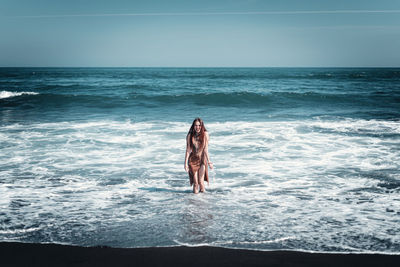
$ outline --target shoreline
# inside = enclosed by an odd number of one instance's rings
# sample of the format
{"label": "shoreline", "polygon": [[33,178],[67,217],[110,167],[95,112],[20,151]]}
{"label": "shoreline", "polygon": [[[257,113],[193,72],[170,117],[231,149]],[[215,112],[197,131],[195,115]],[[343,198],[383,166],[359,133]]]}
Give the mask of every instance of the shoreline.
{"label": "shoreline", "polygon": [[400,260],[400,255],[386,254],[346,253],[331,253],[292,251],[279,250],[275,251],[266,251],[226,248],[205,246],[191,247],[182,246],[172,247],[126,248],[115,248],[102,246],[90,247],[83,247],[67,245],[11,242],[0,242],[1,266],[203,266],[318,266],[396,266]]}

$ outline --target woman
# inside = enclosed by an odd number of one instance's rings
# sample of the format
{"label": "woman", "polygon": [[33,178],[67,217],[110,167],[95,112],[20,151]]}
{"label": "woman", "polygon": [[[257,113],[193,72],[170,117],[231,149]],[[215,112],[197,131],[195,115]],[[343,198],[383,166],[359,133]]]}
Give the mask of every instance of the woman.
{"label": "woman", "polygon": [[209,136],[203,122],[200,118],[196,118],[193,122],[191,127],[187,135],[186,140],[186,150],[185,161],[184,165],[185,171],[189,173],[190,185],[193,185],[193,191],[196,195],[199,191],[201,192],[205,192],[204,180],[209,183],[208,172],[208,165],[212,170],[213,165],[209,158],[208,150],[208,146]]}

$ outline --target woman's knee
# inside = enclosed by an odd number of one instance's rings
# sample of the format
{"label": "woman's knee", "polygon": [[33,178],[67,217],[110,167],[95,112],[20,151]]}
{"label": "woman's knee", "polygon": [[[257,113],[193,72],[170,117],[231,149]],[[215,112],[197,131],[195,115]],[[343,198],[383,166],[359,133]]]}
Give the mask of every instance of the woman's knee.
{"label": "woman's knee", "polygon": [[202,165],[199,170],[199,178],[202,179],[204,178],[205,171],[205,167],[206,166]]}
{"label": "woman's knee", "polygon": [[196,172],[193,176],[193,183],[194,185],[198,185],[199,183],[198,172]]}

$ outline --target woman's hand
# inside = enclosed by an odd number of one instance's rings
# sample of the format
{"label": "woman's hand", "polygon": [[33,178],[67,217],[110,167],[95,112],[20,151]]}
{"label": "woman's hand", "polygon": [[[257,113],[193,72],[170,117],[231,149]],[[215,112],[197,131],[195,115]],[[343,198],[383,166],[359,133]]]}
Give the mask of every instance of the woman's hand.
{"label": "woman's hand", "polygon": [[188,164],[186,163],[185,162],[184,167],[185,171],[188,172],[189,170]]}
{"label": "woman's hand", "polygon": [[213,164],[214,163],[210,162],[208,164],[211,169],[213,169]]}

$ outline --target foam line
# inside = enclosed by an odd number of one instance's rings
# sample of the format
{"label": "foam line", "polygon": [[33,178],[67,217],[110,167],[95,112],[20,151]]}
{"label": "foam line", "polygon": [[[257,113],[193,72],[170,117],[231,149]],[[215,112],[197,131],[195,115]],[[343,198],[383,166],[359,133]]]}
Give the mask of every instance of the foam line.
{"label": "foam line", "polygon": [[12,97],[24,95],[36,95],[39,93],[33,92],[15,92],[5,91],[1,91],[0,94],[0,99],[10,98]]}

